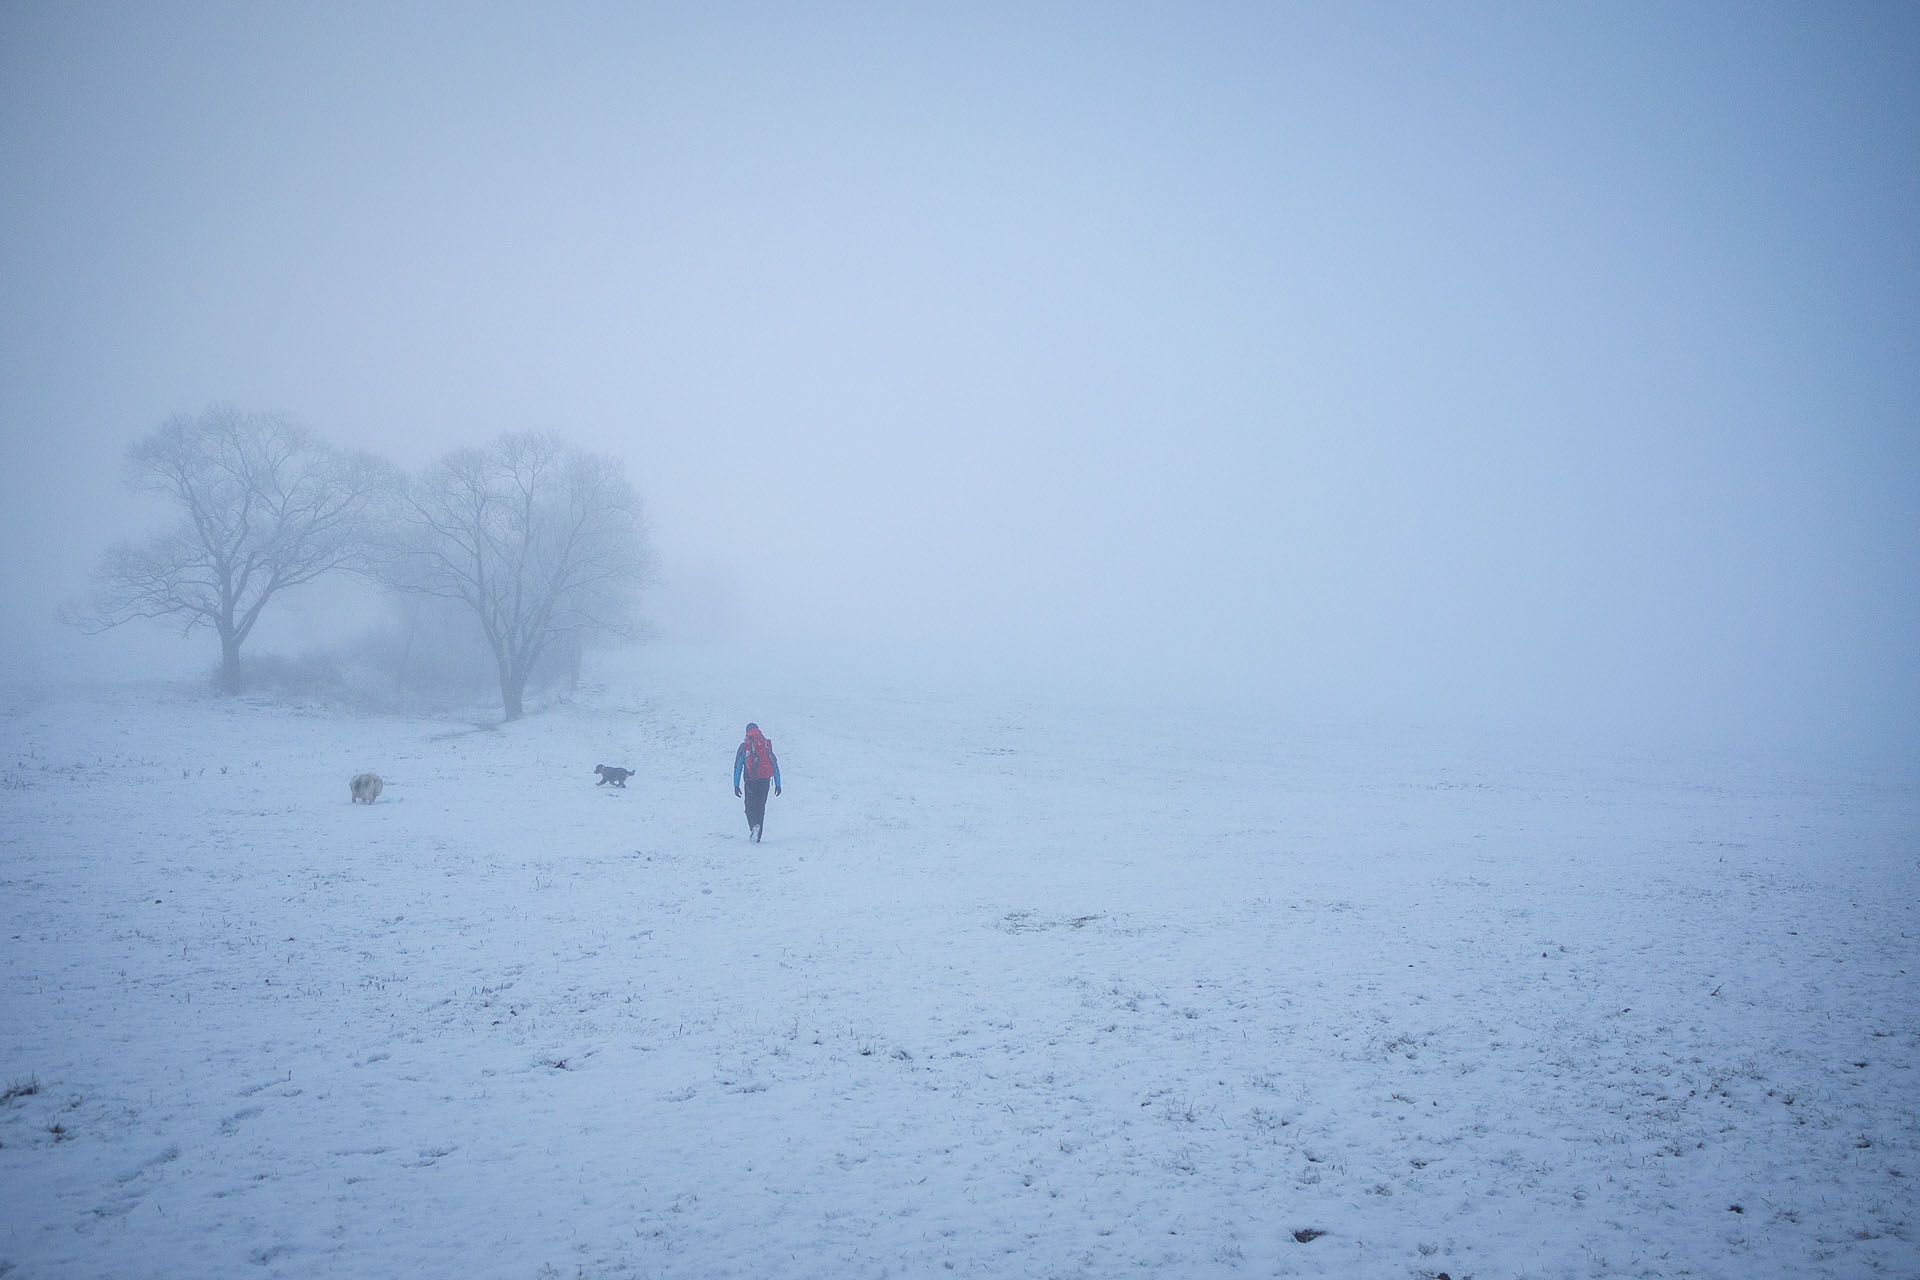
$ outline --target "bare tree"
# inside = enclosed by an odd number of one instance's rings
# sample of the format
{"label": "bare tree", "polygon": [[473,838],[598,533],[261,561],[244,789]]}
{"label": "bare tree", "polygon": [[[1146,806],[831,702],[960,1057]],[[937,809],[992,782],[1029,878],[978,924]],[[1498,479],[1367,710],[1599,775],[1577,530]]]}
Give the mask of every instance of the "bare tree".
{"label": "bare tree", "polygon": [[178,415],[128,450],[127,479],[131,488],[172,498],[185,512],[178,526],[140,542],[124,542],[110,549],[94,574],[94,591],[88,603],[61,611],[64,619],[92,634],[138,618],[175,621],[185,633],[203,625],[217,632],[221,646],[220,689],[231,694],[242,686],[241,649],[268,603],[283,592],[353,563],[363,551],[364,519],[374,498],[387,486],[385,465],[370,456],[336,450],[280,415],[215,406],[196,416]]}
{"label": "bare tree", "polygon": [[637,593],[653,580],[654,566],[639,499],[617,460],[572,449],[552,433],[508,434],[488,448],[459,450],[402,487],[398,536],[381,574],[393,588],[460,600],[473,611],[496,659],[505,719],[521,717],[527,681],[543,654],[598,636],[635,634]]}

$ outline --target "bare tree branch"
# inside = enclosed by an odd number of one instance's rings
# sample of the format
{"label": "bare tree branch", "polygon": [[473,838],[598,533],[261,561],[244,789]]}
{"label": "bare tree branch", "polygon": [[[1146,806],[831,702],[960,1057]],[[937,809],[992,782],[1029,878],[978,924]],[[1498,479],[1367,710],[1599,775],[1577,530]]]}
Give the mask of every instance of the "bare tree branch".
{"label": "bare tree branch", "polygon": [[215,406],[196,416],[177,416],[129,449],[126,477],[131,488],[172,498],[183,511],[179,524],[140,543],[123,543],[109,550],[95,573],[91,600],[62,611],[63,618],[84,631],[97,632],[140,618],[172,621],[187,632],[204,625],[219,634],[222,648],[221,687],[231,693],[240,686],[239,652],[267,605],[282,592],[365,559],[366,516],[375,498],[389,485],[384,464],[371,457],[337,451],[279,415],[245,412],[230,406]]}
{"label": "bare tree branch", "polygon": [[616,460],[571,449],[552,432],[505,435],[486,450],[459,450],[402,487],[394,547],[379,574],[396,589],[462,601],[474,614],[496,660],[506,718],[521,716],[526,683],[541,655],[559,640],[587,634],[629,635],[635,629],[634,607],[641,589],[653,581],[654,565],[639,498]]}

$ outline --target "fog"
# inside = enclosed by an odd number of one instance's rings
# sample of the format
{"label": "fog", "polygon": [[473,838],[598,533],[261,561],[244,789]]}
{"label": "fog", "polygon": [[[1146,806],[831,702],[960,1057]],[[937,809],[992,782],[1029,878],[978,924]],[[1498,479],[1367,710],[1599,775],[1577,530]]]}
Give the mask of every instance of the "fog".
{"label": "fog", "polygon": [[[154,527],[165,513],[121,488],[119,456],[167,417],[221,401],[288,413],[329,439],[417,468],[449,449],[535,426],[621,458],[647,502],[664,578],[647,605],[662,644],[732,645],[765,670],[1042,687],[1408,720],[1466,718],[1653,739],[1776,740],[1912,753],[1920,723],[1920,15],[1907,6],[1735,5],[10,5],[0,8],[0,636],[20,676],[134,646],[201,670],[218,647],[151,628],[91,640],[52,622],[110,541]],[[254,644],[291,649],[316,628],[283,623]]]}

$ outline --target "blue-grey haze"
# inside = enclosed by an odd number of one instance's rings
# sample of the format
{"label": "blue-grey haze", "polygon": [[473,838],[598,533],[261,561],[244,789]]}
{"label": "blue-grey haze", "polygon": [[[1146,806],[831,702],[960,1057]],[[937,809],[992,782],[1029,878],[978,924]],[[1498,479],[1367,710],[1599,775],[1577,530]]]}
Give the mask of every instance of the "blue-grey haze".
{"label": "blue-grey haze", "polygon": [[549,427],[622,458],[648,501],[665,577],[654,606],[662,634],[694,642],[751,635],[760,661],[960,679],[1017,679],[1399,717],[1486,715],[1587,731],[1842,743],[1912,752],[1920,723],[1920,8],[1889,4],[40,4],[0,8],[0,505],[6,641],[23,667],[87,642],[47,621],[110,540],[151,526],[159,513],[118,488],[119,453],[167,416],[221,400],[289,412],[331,439],[412,465],[513,428]]}

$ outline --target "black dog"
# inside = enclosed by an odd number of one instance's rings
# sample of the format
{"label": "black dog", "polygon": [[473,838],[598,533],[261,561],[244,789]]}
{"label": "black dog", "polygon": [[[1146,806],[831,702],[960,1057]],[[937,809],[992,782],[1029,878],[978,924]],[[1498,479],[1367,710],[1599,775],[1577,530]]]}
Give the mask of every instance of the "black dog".
{"label": "black dog", "polygon": [[594,771],[601,776],[598,785],[610,784],[624,789],[627,779],[633,775],[635,771],[630,769],[601,765],[597,765]]}

